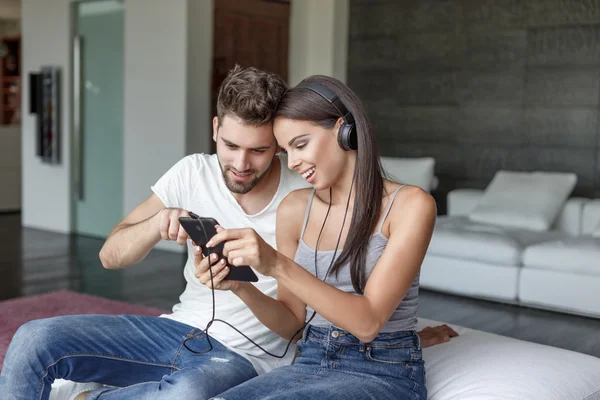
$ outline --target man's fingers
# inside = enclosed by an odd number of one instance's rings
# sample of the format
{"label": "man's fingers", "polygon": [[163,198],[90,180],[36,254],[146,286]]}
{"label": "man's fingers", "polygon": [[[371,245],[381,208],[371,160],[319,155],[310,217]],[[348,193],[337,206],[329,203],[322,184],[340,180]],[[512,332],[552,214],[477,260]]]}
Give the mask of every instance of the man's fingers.
{"label": "man's fingers", "polygon": [[[204,273],[201,280],[206,286],[210,287],[214,284],[214,288],[219,289],[221,281],[227,276],[229,272],[229,268],[223,263],[219,262],[219,264],[212,267],[211,270]],[[212,273],[212,284],[211,281],[211,271]]]}
{"label": "man's fingers", "polygon": [[177,243],[180,245],[184,245],[186,242],[188,238],[188,235],[184,228],[180,224],[179,229],[177,236]]}
{"label": "man's fingers", "polygon": [[169,218],[169,221],[168,236],[170,240],[176,240],[179,231],[180,225],[175,215],[171,215]]}

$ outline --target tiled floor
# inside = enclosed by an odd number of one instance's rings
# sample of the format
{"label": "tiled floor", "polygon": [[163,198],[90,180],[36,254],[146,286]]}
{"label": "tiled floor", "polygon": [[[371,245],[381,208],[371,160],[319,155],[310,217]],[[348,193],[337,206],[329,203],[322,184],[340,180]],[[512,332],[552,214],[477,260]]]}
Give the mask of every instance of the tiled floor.
{"label": "tiled floor", "polygon": [[[138,265],[120,270],[104,270],[99,262],[98,253],[103,243],[101,239],[59,234],[32,229],[21,229],[20,214],[0,214],[0,299],[4,299],[46,292],[59,289],[69,289],[133,303],[161,308],[167,310],[175,304],[184,288],[184,280],[181,272],[185,261],[184,255],[154,249],[143,262]],[[419,315],[426,318],[448,322],[503,335],[578,351],[600,357],[600,320],[466,298],[421,290]]]}

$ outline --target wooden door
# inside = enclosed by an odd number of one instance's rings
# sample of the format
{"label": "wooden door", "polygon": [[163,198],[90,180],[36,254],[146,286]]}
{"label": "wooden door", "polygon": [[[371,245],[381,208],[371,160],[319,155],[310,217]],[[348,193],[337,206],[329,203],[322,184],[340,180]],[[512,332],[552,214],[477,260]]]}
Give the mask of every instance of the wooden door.
{"label": "wooden door", "polygon": [[[215,0],[213,55],[212,84],[212,105],[213,115],[216,115],[216,104],[218,88],[230,69],[234,67],[236,63],[245,68],[252,66],[274,72],[287,81],[288,71],[288,55],[289,21],[290,6],[289,1],[273,0]],[[214,141],[212,151],[215,152]]]}

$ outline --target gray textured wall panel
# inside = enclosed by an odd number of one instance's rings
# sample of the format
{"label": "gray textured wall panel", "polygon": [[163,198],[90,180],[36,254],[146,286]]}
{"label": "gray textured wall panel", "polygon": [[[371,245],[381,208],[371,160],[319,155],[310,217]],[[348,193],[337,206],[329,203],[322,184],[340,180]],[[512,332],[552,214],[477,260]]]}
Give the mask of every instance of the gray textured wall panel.
{"label": "gray textured wall panel", "polygon": [[468,144],[476,143],[499,144],[520,144],[524,141],[520,132],[523,108],[479,107],[470,107],[459,109],[460,133],[457,139],[459,143]]}
{"label": "gray textured wall panel", "polygon": [[496,30],[521,28],[525,26],[526,16],[522,0],[468,0],[461,2],[464,6],[465,24],[470,27],[481,27],[491,30]]}
{"label": "gray textured wall panel", "polygon": [[600,139],[598,118],[600,99],[600,0],[379,0],[375,1],[351,0],[348,83],[362,99],[370,115],[382,154],[390,156],[431,156],[436,158],[436,174],[441,179],[436,196],[442,203],[448,190],[459,187],[485,187],[498,169],[522,170],[569,171],[577,173],[579,178],[575,194],[590,196],[600,194]]}
{"label": "gray textured wall panel", "polygon": [[600,0],[547,0],[545,1],[524,1],[524,9],[527,15],[527,22],[530,26],[541,25],[555,25],[597,23],[600,22]]}
{"label": "gray textured wall panel", "polygon": [[523,125],[520,129],[524,138],[523,142],[529,145],[544,144],[554,146],[577,147],[581,147],[585,148],[596,147],[597,135],[598,110],[587,108],[575,109],[577,108],[529,108],[525,110],[523,118]]}
{"label": "gray textured wall panel", "polygon": [[392,68],[396,70],[413,70],[455,68],[463,64],[464,47],[455,33],[436,33],[432,34],[407,34],[400,37],[368,37],[355,39],[350,56],[354,67],[358,69],[373,68]]}
{"label": "gray textured wall panel", "polygon": [[529,68],[526,73],[525,94],[525,98],[526,104],[533,105],[552,105],[575,106],[597,106],[599,99],[600,75],[600,68],[596,67],[580,68],[559,68],[555,67],[549,68],[540,68]]}
{"label": "gray textured wall panel", "polygon": [[464,66],[472,68],[479,68],[506,69],[524,66],[525,57],[527,49],[527,34],[526,30],[493,32],[479,31],[467,31],[466,36]]}
{"label": "gray textured wall panel", "polygon": [[528,65],[567,65],[571,64],[582,65],[596,65],[600,63],[600,25],[577,25],[579,26],[533,28],[528,31]]}
{"label": "gray textured wall panel", "polygon": [[[369,111],[372,124],[378,137],[384,140],[406,142],[422,140],[428,141],[456,143],[461,132],[459,117],[455,107],[422,107],[414,106],[410,107],[389,105],[382,101],[375,104],[374,108]],[[388,114],[386,110],[394,109],[393,115]]]}
{"label": "gray textured wall panel", "polygon": [[523,102],[524,84],[525,68],[517,70],[495,72],[497,71],[463,70],[455,73],[457,84],[457,92],[456,96],[458,104],[466,106],[488,106],[493,105],[504,106],[508,105],[515,106],[521,106]]}

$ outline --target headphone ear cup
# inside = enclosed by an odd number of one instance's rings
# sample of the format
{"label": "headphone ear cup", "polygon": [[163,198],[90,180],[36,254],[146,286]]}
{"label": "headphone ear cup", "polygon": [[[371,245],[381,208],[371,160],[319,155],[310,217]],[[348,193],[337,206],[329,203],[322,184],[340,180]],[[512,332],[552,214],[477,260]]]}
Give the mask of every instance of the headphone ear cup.
{"label": "headphone ear cup", "polygon": [[356,132],[354,124],[350,124],[342,123],[338,132],[338,142],[341,148],[346,151],[351,150],[357,150],[357,139]]}

